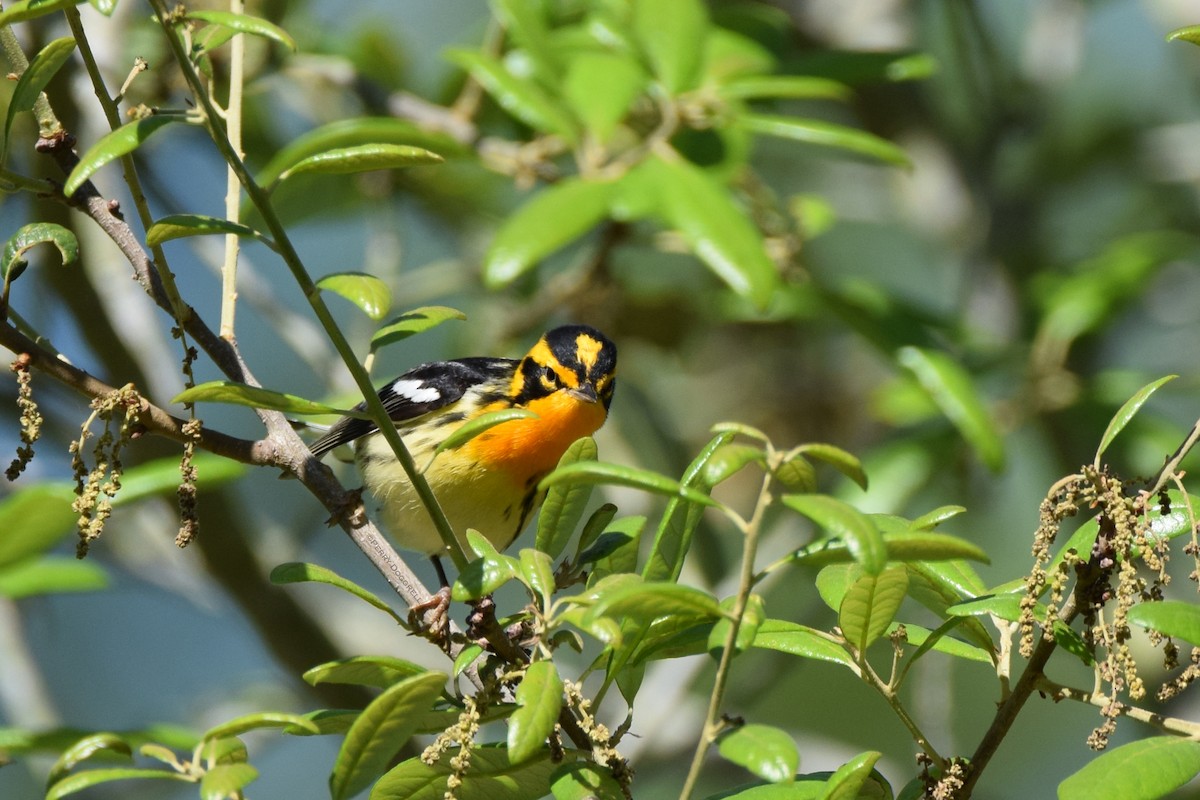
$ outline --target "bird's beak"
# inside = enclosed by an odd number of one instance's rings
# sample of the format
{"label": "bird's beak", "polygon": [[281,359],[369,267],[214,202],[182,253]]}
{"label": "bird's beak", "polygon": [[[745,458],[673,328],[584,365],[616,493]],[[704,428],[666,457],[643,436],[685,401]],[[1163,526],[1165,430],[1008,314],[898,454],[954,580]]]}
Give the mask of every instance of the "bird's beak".
{"label": "bird's beak", "polygon": [[590,403],[598,403],[598,397],[594,385],[587,383],[579,387],[567,390],[570,395],[582,401]]}

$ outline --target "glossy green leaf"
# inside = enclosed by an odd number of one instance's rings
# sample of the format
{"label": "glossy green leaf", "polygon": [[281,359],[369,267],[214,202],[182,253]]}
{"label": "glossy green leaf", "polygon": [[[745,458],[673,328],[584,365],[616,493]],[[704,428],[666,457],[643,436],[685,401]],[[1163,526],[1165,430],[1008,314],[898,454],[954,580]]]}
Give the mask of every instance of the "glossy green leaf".
{"label": "glossy green leaf", "polygon": [[64,778],[79,764],[99,753],[119,757],[125,760],[132,760],[132,749],[128,741],[120,735],[109,732],[100,732],[83,737],[64,750],[49,771],[46,781],[47,786],[51,786]]}
{"label": "glossy green leaf", "polygon": [[759,648],[775,650],[805,658],[825,661],[856,669],[856,665],[845,649],[817,630],[794,622],[774,619],[766,619],[757,628],[752,645]]}
{"label": "glossy green leaf", "polygon": [[[244,763],[248,761],[248,751],[244,743],[235,736],[220,736],[203,740],[197,750],[198,760],[213,764]],[[168,754],[164,752],[155,757],[149,750],[156,745],[143,745],[142,752],[153,757],[166,758]],[[168,760],[164,763],[172,763]]]}
{"label": "glossy green leaf", "polygon": [[808,76],[774,75],[756,75],[736,79],[723,84],[719,88],[720,95],[730,99],[818,99],[847,100],[851,94],[849,87],[842,83],[825,78]]}
{"label": "glossy green leaf", "polygon": [[167,125],[180,120],[177,116],[156,115],[128,123],[104,136],[80,157],[79,161],[72,170],[63,187],[63,194],[69,198],[102,167],[110,162],[134,151],[140,146],[156,131]]}
{"label": "glossy green leaf", "polygon": [[0,14],[0,27],[42,16],[81,4],[85,0],[19,0],[9,4]]}
{"label": "glossy green leaf", "polygon": [[903,567],[892,567],[878,574],[865,574],[850,585],[839,607],[839,624],[848,642],[861,654],[886,631],[905,596],[908,584],[908,577]]}
{"label": "glossy green leaf", "polygon": [[71,487],[65,484],[33,484],[0,500],[0,531],[5,532],[0,538],[0,569],[50,549],[73,529],[78,513],[72,510],[73,493]]}
{"label": "glossy green leaf", "polygon": [[0,284],[6,286],[22,274],[28,263],[24,256],[29,250],[41,244],[50,244],[57,248],[63,265],[68,266],[76,262],[79,254],[78,241],[74,233],[58,224],[40,222],[25,225],[6,241],[0,267]]}
{"label": "glossy green leaf", "polygon": [[[1017,622],[1021,615],[1020,603],[1023,595],[1016,593],[985,595],[948,607],[945,613],[951,616],[969,616],[992,615],[1010,622]],[[1052,627],[1053,635],[1058,645],[1078,658],[1086,665],[1093,663],[1094,659],[1091,649],[1084,641],[1078,632],[1056,619]],[[1048,609],[1041,603],[1037,603],[1034,609],[1035,620],[1045,620]]]}
{"label": "glossy green leaf", "polygon": [[915,530],[931,530],[947,520],[966,512],[966,507],[955,505],[946,505],[937,508],[918,517],[911,522],[911,527]]}
{"label": "glossy green leaf", "polygon": [[44,800],[55,800],[98,785],[115,781],[147,779],[169,780],[187,782],[193,782],[192,778],[172,770],[124,768],[90,770],[75,773],[66,777],[49,787]]}
{"label": "glossy green leaf", "polygon": [[809,443],[795,448],[796,452],[810,459],[814,459],[828,464],[853,481],[865,491],[868,487],[868,481],[860,460],[849,452],[830,444],[820,443]]}
{"label": "glossy green leaf", "polygon": [[405,660],[388,656],[356,656],[325,663],[307,670],[302,677],[310,686],[325,683],[344,684],[368,686],[385,689],[400,681],[429,672],[426,668]]}
{"label": "glossy green leaf", "polygon": [[31,61],[14,86],[5,121],[3,149],[0,153],[0,164],[6,163],[9,148],[12,125],[18,113],[32,110],[36,101],[50,81],[67,61],[76,47],[74,37],[64,37],[52,41],[45,45]]}
{"label": "glossy green leaf", "polygon": [[[948,561],[944,562],[907,562],[905,567],[909,575],[908,595],[941,619],[950,618],[947,608],[960,602],[986,593],[983,582],[966,561]],[[980,648],[989,651],[994,649],[991,635],[978,619],[969,619],[959,627],[960,634]]]}
{"label": "glossy green leaf", "polygon": [[467,320],[466,315],[459,310],[443,306],[426,306],[406,311],[375,332],[372,339],[370,348],[372,352],[382,347],[408,338],[431,329],[447,321],[454,320]]}
{"label": "glossy green leaf", "polygon": [[556,134],[573,143],[577,137],[574,122],[555,100],[551,99],[540,87],[531,81],[515,76],[500,62],[479,52],[460,49],[447,51],[446,58],[466,70],[501,107],[511,115],[532,128],[543,133]]}
{"label": "glossy green leaf", "polygon": [[[643,577],[648,581],[663,580],[677,580],[690,545],[691,539],[699,523],[703,509],[698,505],[673,497],[668,503],[656,532],[655,539],[642,572]],[[724,431],[717,434],[694,459],[685,471],[681,479],[682,484],[700,491],[706,491],[710,488],[701,484],[706,465],[713,455],[733,437],[734,431]]]}
{"label": "glossy green leaf", "polygon": [[[546,554],[551,559],[556,559],[561,555],[580,521],[591,496],[592,490],[591,484],[580,483],[552,487],[547,493],[539,513],[535,543],[535,547]],[[595,461],[598,452],[594,439],[585,436],[573,443],[559,460],[559,467],[580,461]]]}
{"label": "glossy green leaf", "polygon": [[822,568],[817,576],[816,587],[822,600],[828,607],[836,612],[840,606],[850,586],[862,576],[864,572],[858,563],[852,563],[835,564]]}
{"label": "glossy green leaf", "polygon": [[705,494],[655,472],[601,461],[590,461],[571,464],[555,470],[540,482],[539,488],[545,490],[557,485],[583,483],[626,486],[657,494],[681,498],[700,505],[717,505],[717,503]]}
{"label": "glossy green leaf", "polygon": [[[906,531],[882,534],[887,560],[897,562],[928,562],[969,559],[986,563],[990,562],[986,552],[973,543],[954,536],[926,531]],[[857,559],[844,539],[821,539],[795,551],[788,559],[794,563],[820,567],[828,564],[841,563]]]}
{"label": "glossy green leaf", "polygon": [[796,454],[789,458],[778,466],[773,473],[774,478],[784,487],[791,491],[801,493],[809,493],[816,492],[818,488],[816,470],[810,461],[802,455]]}
{"label": "glossy green leaf", "polygon": [[325,275],[316,282],[317,287],[325,291],[330,291],[341,296],[360,308],[370,318],[377,321],[381,319],[390,311],[392,300],[391,291],[387,284],[375,276],[359,272],[342,272]]}
{"label": "glossy green leaf", "polygon": [[1173,30],[1167,34],[1166,39],[1168,41],[1181,40],[1200,45],[1200,25],[1192,25]]}
{"label": "glossy green leaf", "polygon": [[1122,406],[1110,421],[1103,435],[1095,456],[1095,463],[1099,465],[1101,457],[1113,440],[1126,426],[1155,392],[1162,386],[1178,376],[1174,375],[1168,375],[1143,386],[1131,397]]}
{"label": "glossy green leaf", "polygon": [[[302,728],[290,726],[284,728],[283,733],[290,735],[303,736],[320,735],[343,734],[348,730],[357,716],[362,712],[358,709],[321,709],[300,715],[311,725]],[[317,729],[314,734],[313,728]]]}
{"label": "glossy green leaf", "polygon": [[538,661],[529,665],[522,680],[516,689],[515,697],[518,708],[509,719],[507,740],[510,762],[516,765],[530,758],[542,750],[548,737],[554,731],[563,702],[563,684],[552,661]]}
{"label": "glossy green leaf", "polygon": [[698,167],[682,161],[667,162],[653,157],[626,177],[643,186],[651,186],[658,199],[657,212],[666,224],[678,230],[694,254],[734,291],[750,300],[760,309],[767,307],[779,286],[779,272],[766,251],[762,236],[743,212],[733,201],[726,188],[717,184]]}
{"label": "glossy green leaf", "polygon": [[200,784],[200,797],[204,800],[225,800],[230,797],[235,797],[246,786],[258,778],[258,771],[248,763],[234,763],[230,764],[219,764],[207,770],[202,777]]}
{"label": "glossy green leaf", "polygon": [[582,564],[592,564],[588,584],[592,585],[606,576],[614,574],[631,573],[636,570],[641,535],[646,521],[645,516],[631,516],[618,519],[606,525],[604,532],[591,547],[581,553],[578,560]]}
{"label": "glossy green leaf", "polygon": [[1002,470],[1005,460],[1004,447],[997,427],[976,390],[969,373],[945,353],[909,346],[897,350],[896,358],[898,363],[913,374],[920,385],[972,447],[983,462],[994,471]]}
{"label": "glossy green leaf", "polygon": [[1130,609],[1128,613],[1128,622],[1132,625],[1138,625],[1156,630],[1167,636],[1182,639],[1196,645],[1200,645],[1200,608],[1191,603],[1180,601],[1163,601],[1161,602],[1143,602]]}
{"label": "glossy green leaf", "polygon": [[[734,645],[735,652],[740,654],[753,645],[759,628],[766,618],[764,601],[760,595],[752,594],[747,599],[747,603],[739,625]],[[737,598],[733,595],[720,602],[720,606],[728,615],[717,620],[708,634],[707,649],[711,654],[718,654],[725,648],[733,621],[732,617],[734,612]]]}
{"label": "glossy green leaf", "polygon": [[626,800],[626,796],[620,785],[612,776],[609,770],[594,763],[584,762],[576,762],[562,765],[551,777],[551,791],[555,800]]}
{"label": "glossy green leaf", "polygon": [[293,38],[283,29],[264,19],[244,14],[215,10],[189,10],[186,18],[224,27],[239,32],[275,41],[293,51],[297,51],[297,45]]}
{"label": "glossy green leaf", "polygon": [[[553,760],[547,748],[517,766],[509,762],[507,747],[484,744],[471,750],[470,771],[455,792],[456,800],[529,800],[544,796],[552,774],[561,768],[561,763]],[[434,765],[427,765],[418,758],[408,760],[389,771],[376,783],[369,796],[370,800],[444,800],[447,778],[453,770],[448,761],[457,751],[450,751]],[[568,754],[570,761],[579,760],[574,754]]]}
{"label": "glossy green leaf", "polygon": [[1099,755],[1058,785],[1058,800],[1155,800],[1163,797],[1187,783],[1200,772],[1200,742],[1171,736],[1159,736],[1140,740],[1117,747]]}
{"label": "glossy green leaf", "polygon": [[484,653],[482,646],[475,644],[470,644],[463,648],[455,659],[452,674],[457,678],[473,663]]}
{"label": "glossy green leaf", "polygon": [[276,249],[275,243],[264,234],[247,226],[222,218],[191,214],[178,214],[161,218],[150,227],[146,234],[146,242],[148,246],[155,247],[167,241],[188,237],[206,235],[231,234],[260,241],[272,249]]}
{"label": "glossy green leaf", "polygon": [[537,265],[542,259],[584,235],[606,217],[616,188],[616,182],[585,179],[572,177],[544,188],[507,218],[501,225],[484,259],[483,279],[490,288],[501,288]]}
{"label": "glossy green leaf", "polygon": [[872,775],[874,765],[882,756],[881,752],[869,751],[858,755],[843,764],[827,779],[825,792],[822,796],[822,800],[859,800],[865,785]]}
{"label": "glossy green leaf", "polygon": [[310,157],[326,152],[357,146],[375,144],[407,145],[451,156],[462,156],[470,150],[448,135],[424,129],[411,122],[389,117],[362,117],[337,121],[306,132],[279,150],[256,176],[257,183],[265,186],[274,184],[286,170]]}
{"label": "glossy green leaf", "polygon": [[706,40],[709,26],[706,9],[700,0],[640,0],[632,5],[632,25],[633,31],[655,74],[661,81],[669,93],[676,94],[693,87],[697,82],[703,51],[699,45]]}
{"label": "glossy green leaf", "polygon": [[718,750],[725,759],[745,768],[757,776],[774,783],[790,781],[798,770],[800,757],[795,742],[788,733],[777,727],[759,724],[747,724],[734,728],[718,738]]}
{"label": "glossy green leaf", "polygon": [[281,411],[286,413],[300,415],[346,415],[354,413],[289,394],[277,392],[232,381],[220,380],[203,383],[186,389],[171,400],[172,403],[215,402]]}
{"label": "glossy green leaf", "polygon": [[437,164],[444,161],[443,157],[433,152],[415,146],[372,143],[328,150],[308,156],[287,168],[280,174],[278,181],[282,182],[293,176],[303,174],[321,174],[325,175],[346,174]]}
{"label": "glossy green leaf", "polygon": [[540,600],[544,607],[548,605],[555,589],[554,568],[550,556],[538,549],[524,548],[519,552],[519,560],[524,581]]}
{"label": "glossy green leaf", "polygon": [[891,142],[859,129],[815,119],[755,114],[745,114],[738,117],[739,124],[753,133],[778,137],[809,144],[835,148],[877,159],[884,162],[900,166],[909,166],[910,162],[903,150]]}
{"label": "glossy green leaf", "polygon": [[435,450],[435,455],[445,451],[458,448],[496,426],[517,420],[536,418],[537,414],[527,409],[518,408],[514,407],[486,413],[472,419],[459,427],[442,441]]}
{"label": "glossy green leaf", "polygon": [[705,465],[702,484],[707,486],[714,487],[738,472],[750,463],[755,462],[765,465],[766,453],[762,448],[757,446],[738,443],[730,443],[719,447]]}
{"label": "glossy green leaf", "polygon": [[317,729],[311,722],[305,719],[302,715],[278,712],[258,712],[239,717],[220,724],[211,728],[202,735],[202,740],[211,740],[239,736],[247,732],[264,728],[270,728],[297,727],[315,733]]}
{"label": "glossy green leaf", "polygon": [[680,618],[690,618],[699,621],[716,620],[723,614],[717,601],[709,594],[694,588],[677,584],[661,583],[643,583],[634,581],[602,593],[584,616],[587,624],[601,617],[609,617],[622,623],[631,620],[636,624],[648,624],[663,616],[674,615]]}
{"label": "glossy green leaf", "polygon": [[[947,636],[940,636],[930,642],[934,632],[925,627],[910,623],[903,623],[906,630],[908,643],[918,649],[924,648],[928,642],[928,648],[956,657],[991,665],[993,661],[989,651],[972,644]],[[889,636],[897,630],[900,623],[893,622],[888,628],[886,632]]]}
{"label": "glossy green leaf", "polygon": [[478,557],[470,562],[462,571],[452,587],[452,599],[460,601],[473,600],[493,593],[505,583],[521,576],[520,562],[516,559],[499,553],[490,541],[476,531],[468,529],[467,534],[468,542]]}
{"label": "glossy green leaf", "polygon": [[308,582],[315,582],[330,585],[343,590],[398,619],[396,612],[375,594],[353,582],[320,565],[302,562],[288,562],[277,566],[270,572],[270,581],[277,585]]}
{"label": "glossy green leaf", "polygon": [[339,752],[330,779],[330,790],[333,800],[342,800],[358,793],[371,784],[397,752],[415,732],[418,715],[429,708],[443,689],[448,676],[439,672],[428,672],[404,680],[391,686],[369,704],[355,721],[347,733]]}
{"label": "glossy green leaf", "polygon": [[605,503],[591,514],[584,525],[577,543],[573,561],[579,562],[580,554],[592,546],[603,533],[618,511],[617,506],[611,503]]}
{"label": "glossy green leaf", "polygon": [[40,595],[95,591],[107,588],[109,584],[108,574],[102,566],[91,562],[82,562],[72,557],[45,556],[41,558],[25,560],[6,567],[0,567],[0,596],[15,599]]}
{"label": "glossy green leaf", "polygon": [[887,563],[888,552],[883,537],[871,519],[847,504],[826,495],[805,494],[783,495],[784,504],[807,517],[833,536],[841,539],[854,559],[870,574],[879,574]]}
{"label": "glossy green leaf", "polygon": [[608,143],[621,120],[625,118],[634,102],[645,90],[648,77],[630,53],[581,52],[573,57],[565,75],[562,88],[563,97],[591,135],[601,144]]}

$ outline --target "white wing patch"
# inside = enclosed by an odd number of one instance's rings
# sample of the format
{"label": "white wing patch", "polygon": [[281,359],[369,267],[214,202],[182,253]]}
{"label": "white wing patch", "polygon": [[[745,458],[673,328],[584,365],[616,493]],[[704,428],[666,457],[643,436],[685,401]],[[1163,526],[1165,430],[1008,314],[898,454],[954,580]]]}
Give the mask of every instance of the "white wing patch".
{"label": "white wing patch", "polygon": [[394,393],[415,403],[427,403],[437,401],[440,397],[440,393],[436,388],[426,385],[423,381],[414,379],[401,379],[392,384],[391,388]]}

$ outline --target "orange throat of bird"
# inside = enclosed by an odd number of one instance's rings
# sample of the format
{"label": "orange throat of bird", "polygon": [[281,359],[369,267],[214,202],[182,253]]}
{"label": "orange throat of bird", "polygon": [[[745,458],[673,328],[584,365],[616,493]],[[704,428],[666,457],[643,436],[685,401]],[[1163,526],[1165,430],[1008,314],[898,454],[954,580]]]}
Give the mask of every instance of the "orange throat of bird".
{"label": "orange throat of bird", "polygon": [[568,447],[578,439],[592,434],[602,426],[607,416],[603,404],[580,399],[566,392],[557,392],[549,396],[531,401],[526,407],[538,416],[502,423],[473,439],[465,446],[469,454],[490,469],[496,468],[511,476],[518,484],[523,484],[552,470]]}

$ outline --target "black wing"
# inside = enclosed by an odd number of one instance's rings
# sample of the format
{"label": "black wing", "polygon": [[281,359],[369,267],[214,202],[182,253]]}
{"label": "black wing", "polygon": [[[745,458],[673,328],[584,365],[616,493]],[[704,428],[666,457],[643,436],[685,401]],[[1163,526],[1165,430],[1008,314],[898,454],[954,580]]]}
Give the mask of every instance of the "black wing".
{"label": "black wing", "polygon": [[[391,419],[396,422],[407,421],[458,402],[471,387],[494,382],[512,375],[518,362],[509,359],[479,357],[428,363],[417,366],[390,382],[379,390],[378,394]],[[318,458],[335,448],[377,431],[378,427],[373,421],[344,417],[332,426],[328,432],[310,444],[310,451]],[[359,403],[354,410],[365,410],[366,403]]]}

